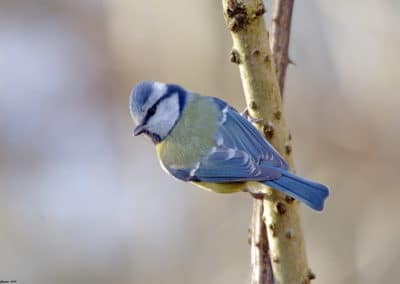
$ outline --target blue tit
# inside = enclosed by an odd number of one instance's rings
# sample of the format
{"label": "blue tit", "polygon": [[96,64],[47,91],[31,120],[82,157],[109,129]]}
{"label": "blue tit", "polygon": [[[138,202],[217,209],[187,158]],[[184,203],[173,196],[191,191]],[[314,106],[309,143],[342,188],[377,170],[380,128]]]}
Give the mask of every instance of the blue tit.
{"label": "blue tit", "polygon": [[200,187],[213,192],[224,193],[232,193],[246,190],[251,192],[250,188],[254,188],[254,183],[261,183],[303,202],[315,210],[323,210],[324,201],[329,194],[327,186],[302,178],[290,172],[286,161],[247,119],[226,103],[218,98],[198,95],[177,85],[150,81],[145,81],[138,84],[133,88],[130,98],[130,111],[132,118],[137,125],[134,130],[134,135],[146,134],[155,144],[157,154],[163,169],[177,179],[193,183]]}

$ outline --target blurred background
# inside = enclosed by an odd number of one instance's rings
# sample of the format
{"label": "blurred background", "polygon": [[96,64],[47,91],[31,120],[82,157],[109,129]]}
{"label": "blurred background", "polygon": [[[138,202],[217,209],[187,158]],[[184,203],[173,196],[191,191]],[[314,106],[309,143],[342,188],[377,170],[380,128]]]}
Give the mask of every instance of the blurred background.
{"label": "blurred background", "polygon": [[[223,98],[239,109],[245,106],[237,67],[227,61],[232,42],[224,23],[220,1],[92,0],[77,1],[45,0],[1,0],[0,8],[0,280],[16,280],[21,283],[248,283],[250,270],[247,237],[252,202],[247,194],[223,195],[212,194],[170,178],[160,169],[151,143],[145,139],[133,138],[128,108],[128,98],[131,87],[140,80],[149,79],[179,83],[191,90]],[[331,194],[324,212],[320,215],[304,207],[301,213],[310,265],[317,277],[314,283],[395,283],[400,276],[400,221],[398,176],[400,157],[400,79],[400,29],[400,1],[310,0],[296,2],[292,28],[290,55],[297,65],[288,68],[285,98],[285,114],[293,136],[295,160],[299,174],[330,184]],[[270,1],[266,1],[269,18]]]}

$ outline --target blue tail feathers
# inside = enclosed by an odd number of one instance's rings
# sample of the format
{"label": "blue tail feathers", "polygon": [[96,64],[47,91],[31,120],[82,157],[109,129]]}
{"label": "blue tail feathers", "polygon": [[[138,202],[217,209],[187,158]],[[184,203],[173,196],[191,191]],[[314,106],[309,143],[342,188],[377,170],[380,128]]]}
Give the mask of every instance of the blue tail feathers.
{"label": "blue tail feathers", "polygon": [[307,180],[284,170],[282,170],[282,176],[278,179],[261,182],[288,195],[294,198],[303,202],[307,205],[316,210],[321,211],[324,206],[324,200],[328,197],[329,193],[328,187],[322,184],[321,184]]}

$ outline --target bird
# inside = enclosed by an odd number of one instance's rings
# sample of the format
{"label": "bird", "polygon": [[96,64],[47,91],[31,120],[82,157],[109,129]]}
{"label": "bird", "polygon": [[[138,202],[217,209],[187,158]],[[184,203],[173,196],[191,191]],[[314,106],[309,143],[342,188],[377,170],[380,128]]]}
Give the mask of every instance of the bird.
{"label": "bird", "polygon": [[215,97],[201,95],[187,90],[176,84],[153,81],[142,81],[135,85],[131,92],[129,102],[130,113],[135,125],[133,132],[134,137],[143,134],[151,139],[155,146],[157,155],[163,170],[174,177],[185,182],[190,182],[208,191],[220,193],[231,193],[243,191],[251,191],[260,188],[260,184],[270,187],[304,203],[313,209],[319,211],[323,210],[325,200],[329,194],[329,190],[327,186],[296,175],[289,171],[288,163],[261,134],[248,119],[224,101]]}

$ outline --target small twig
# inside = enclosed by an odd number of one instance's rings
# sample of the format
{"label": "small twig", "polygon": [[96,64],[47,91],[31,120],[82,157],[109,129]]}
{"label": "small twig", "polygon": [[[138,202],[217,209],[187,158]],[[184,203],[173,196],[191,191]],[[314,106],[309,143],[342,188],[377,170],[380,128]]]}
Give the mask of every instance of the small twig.
{"label": "small twig", "polygon": [[270,38],[271,42],[271,48],[273,53],[281,94],[283,97],[286,71],[288,64],[294,64],[292,60],[290,59],[288,51],[290,38],[291,24],[292,15],[294,0],[274,0],[273,3],[272,15],[271,36]]}
{"label": "small twig", "polygon": [[[263,220],[263,197],[259,198],[253,198],[253,211],[252,215],[249,240],[251,249],[251,265],[252,269],[251,280],[251,284],[257,284],[263,283],[274,284],[273,277],[272,266],[271,266],[269,254],[268,239],[266,234],[266,230],[265,223]],[[263,269],[265,271],[260,271]]]}

